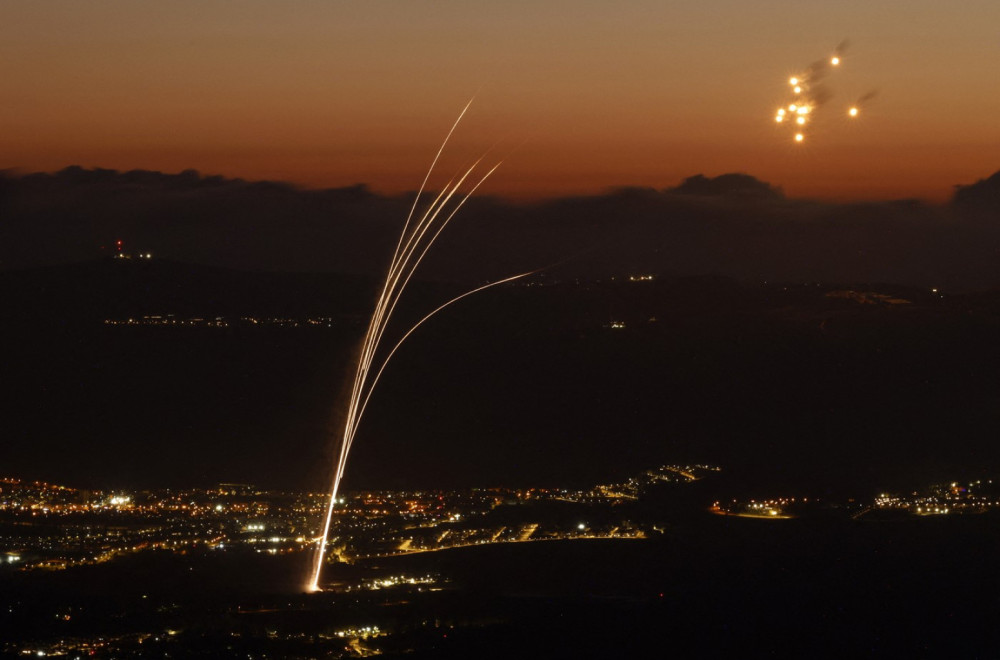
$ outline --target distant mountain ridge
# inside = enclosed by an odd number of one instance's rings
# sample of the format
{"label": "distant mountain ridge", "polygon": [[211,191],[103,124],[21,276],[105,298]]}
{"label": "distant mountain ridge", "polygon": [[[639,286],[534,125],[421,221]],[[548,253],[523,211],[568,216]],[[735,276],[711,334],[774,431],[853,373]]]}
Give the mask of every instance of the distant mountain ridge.
{"label": "distant mountain ridge", "polygon": [[[420,269],[419,277],[473,283],[554,264],[566,276],[597,277],[640,271],[722,275],[751,280],[814,281],[886,281],[954,289],[983,289],[1000,286],[1000,266],[991,247],[1000,237],[1000,172],[973,184],[958,187],[952,205],[934,206],[911,200],[838,204],[785,198],[779,189],[748,174],[695,175],[668,189],[622,188],[605,194],[517,204],[486,196],[475,196],[454,219]],[[40,173],[0,177],[0,270],[76,262],[117,253],[116,241],[123,241],[122,251],[237,269],[306,272],[338,272],[374,277],[383,271],[414,196],[382,196],[361,185],[329,190],[305,190],[286,183],[203,176],[191,169],[175,174],[138,170],[122,172],[73,166],[52,174]]]}

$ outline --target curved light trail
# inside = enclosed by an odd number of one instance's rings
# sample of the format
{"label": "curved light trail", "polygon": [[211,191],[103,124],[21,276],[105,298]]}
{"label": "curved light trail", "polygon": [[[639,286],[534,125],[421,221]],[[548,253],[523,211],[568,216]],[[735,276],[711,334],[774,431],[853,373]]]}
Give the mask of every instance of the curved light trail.
{"label": "curved light trail", "polygon": [[[323,527],[307,587],[308,591],[318,591],[334,509],[349,453],[361,418],[366,409],[374,388],[390,360],[408,337],[429,319],[450,305],[470,295],[529,275],[536,271],[520,274],[483,285],[447,301],[425,316],[409,329],[387,354],[376,371],[372,372],[372,365],[391,317],[407,285],[436,239],[467,200],[498,167],[499,163],[490,169],[476,181],[469,191],[456,197],[457,192],[479,165],[482,159],[477,161],[455,180],[449,181],[414,223],[420,197],[446,145],[471,104],[471,99],[452,126],[435,156],[418,192],[401,232],[370,322],[363,340],[352,387],[337,463]],[[457,200],[448,208],[453,199]]]}

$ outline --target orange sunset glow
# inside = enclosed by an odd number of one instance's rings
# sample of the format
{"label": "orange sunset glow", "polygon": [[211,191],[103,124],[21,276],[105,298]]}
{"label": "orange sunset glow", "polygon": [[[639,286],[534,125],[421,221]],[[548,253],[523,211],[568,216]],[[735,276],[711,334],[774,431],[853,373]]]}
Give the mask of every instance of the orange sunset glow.
{"label": "orange sunset glow", "polygon": [[[1000,23],[1000,5],[994,2],[964,2],[961,11],[923,0],[890,10],[879,3],[781,3],[766,6],[726,1],[675,6],[646,1],[615,5],[595,2],[422,4],[418,3],[132,3],[14,2],[0,6],[0,65],[5,83],[0,102],[0,167],[22,172],[51,171],[70,165],[177,171],[190,168],[231,177],[284,180],[314,188],[364,183],[388,193],[415,188],[435,145],[469,97],[476,99],[444,165],[454,170],[489,148],[506,161],[483,193],[519,198],[595,193],[617,185],[667,187],[694,173],[747,172],[783,188],[788,196],[846,200],[912,197],[942,202],[957,183],[968,183],[995,169],[1000,145],[1000,88],[991,84],[1000,52],[994,26]],[[806,139],[794,145],[787,131],[795,122],[774,122],[774,106],[787,101],[789,79],[814,60],[827,58],[845,36],[852,42],[838,66],[825,116],[810,117]],[[880,92],[855,118],[846,110],[869,89]]]}

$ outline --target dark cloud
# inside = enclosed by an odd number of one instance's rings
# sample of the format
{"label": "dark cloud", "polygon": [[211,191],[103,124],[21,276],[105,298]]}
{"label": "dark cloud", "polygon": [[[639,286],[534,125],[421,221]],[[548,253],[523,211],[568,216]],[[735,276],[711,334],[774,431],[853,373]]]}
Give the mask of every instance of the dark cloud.
{"label": "dark cloud", "polygon": [[[70,167],[56,173],[6,177],[3,190],[6,221],[0,228],[0,269],[87,259],[109,254],[116,239],[124,240],[128,251],[144,251],[185,260],[250,269],[297,270],[364,270],[367,257],[345,247],[363,244],[379,249],[404,213],[402,201],[378,197],[361,185],[340,189],[306,191],[282,182],[243,180],[201,175],[192,169],[176,174],[139,170],[120,173],[113,170]],[[323,259],[313,241],[332,247],[332,259]]]}
{"label": "dark cloud", "polygon": [[722,196],[739,197],[749,199],[781,199],[783,196],[780,190],[747,174],[731,173],[712,178],[699,174],[685,179],[681,185],[668,191],[674,194],[708,196]]}
{"label": "dark cloud", "polygon": [[1000,219],[1000,170],[985,179],[981,179],[974,184],[957,186],[953,198],[953,205],[965,213],[973,213],[985,216],[989,215],[994,221]]}
{"label": "dark cloud", "polygon": [[[718,274],[750,280],[856,282],[886,282],[971,289],[1000,286],[1000,266],[989,246],[996,245],[996,223],[955,221],[968,216],[997,218],[1000,174],[958,190],[953,205],[934,206],[912,201],[856,204],[835,204],[786,199],[777,188],[748,175],[732,173],[714,177],[695,175],[668,189],[623,188],[600,195],[558,199],[532,204],[516,204],[489,197],[473,197],[442,235],[420,270],[420,278],[474,282],[553,264],[550,277],[600,277],[640,271],[668,274]],[[236,269],[344,273],[373,276],[384,269],[414,197],[377,195],[364,186],[310,191],[280,182],[251,182],[194,173],[68,169],[55,173],[0,177],[0,268],[9,269],[88,260],[112,253],[115,239],[125,240],[126,251]]]}

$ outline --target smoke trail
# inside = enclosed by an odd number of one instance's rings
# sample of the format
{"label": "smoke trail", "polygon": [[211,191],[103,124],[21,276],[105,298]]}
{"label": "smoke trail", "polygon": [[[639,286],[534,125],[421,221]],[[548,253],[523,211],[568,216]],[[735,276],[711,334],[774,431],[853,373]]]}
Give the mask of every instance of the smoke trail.
{"label": "smoke trail", "polygon": [[804,84],[808,85],[816,83],[820,81],[828,74],[830,66],[829,60],[825,59],[813,61],[806,69],[800,78]]}
{"label": "smoke trail", "polygon": [[833,96],[833,92],[825,85],[819,85],[812,90],[809,98],[809,102],[813,108],[817,108],[821,107],[827,103]]}
{"label": "smoke trail", "polygon": [[878,90],[873,90],[868,92],[862,96],[856,101],[856,105],[862,105],[867,102],[875,98],[878,94]]}

